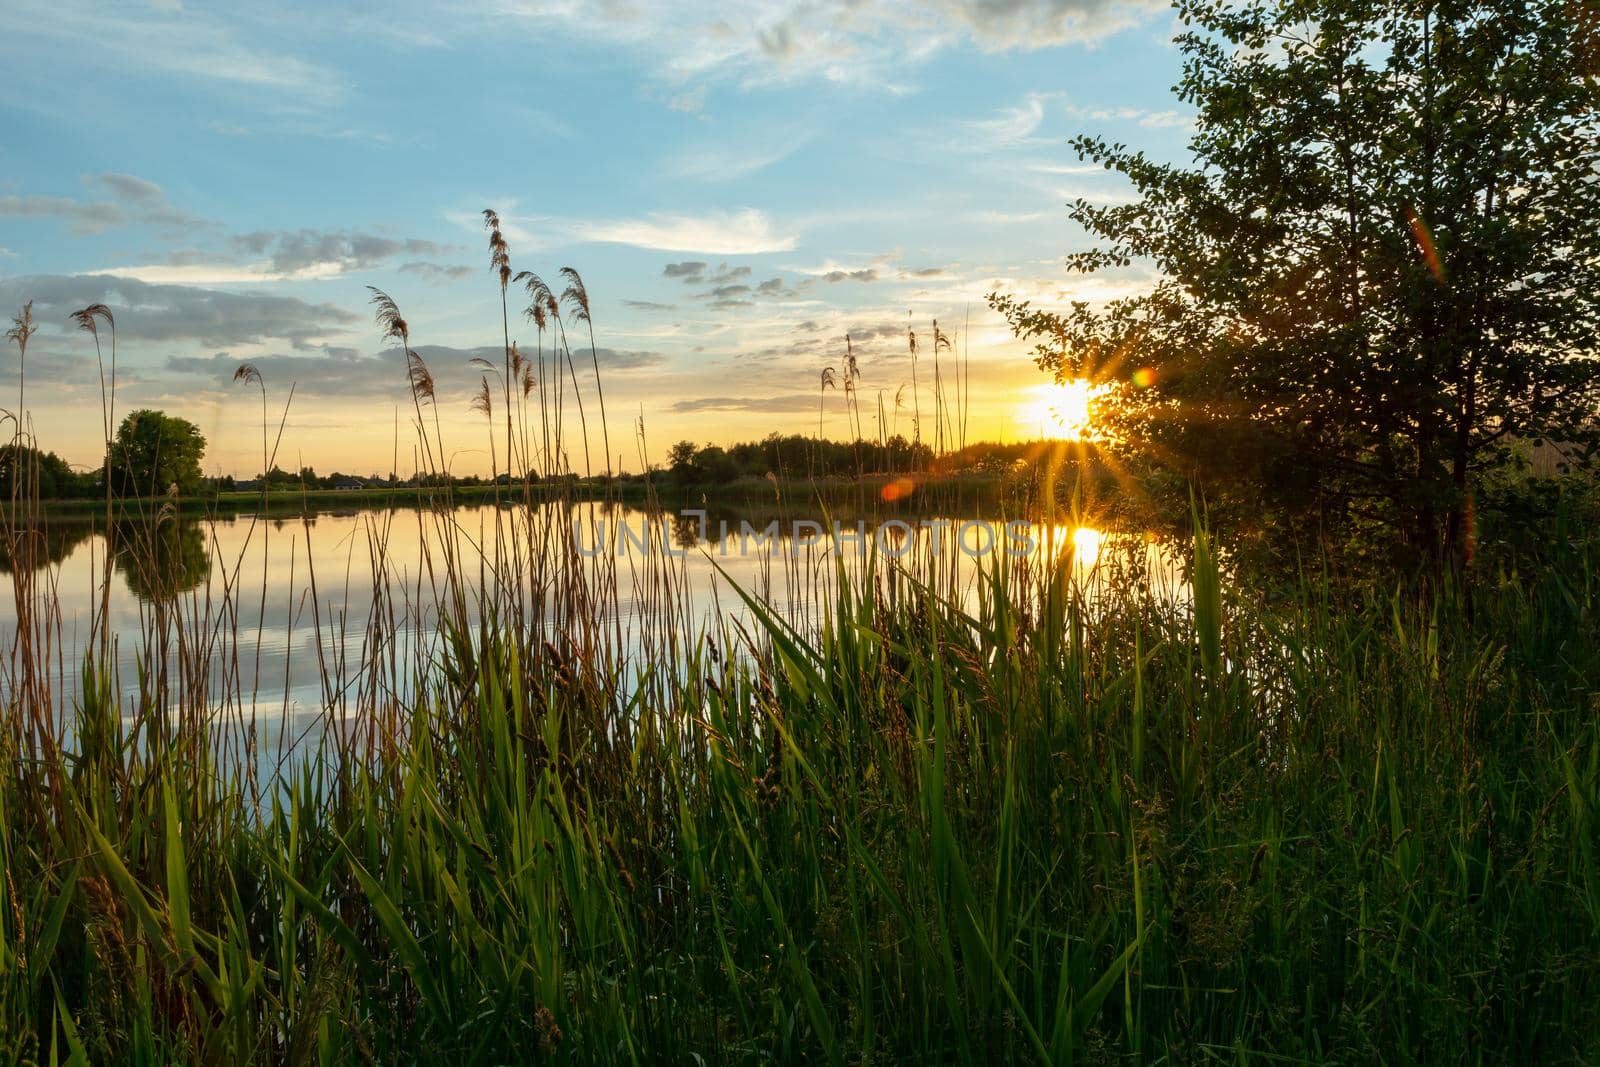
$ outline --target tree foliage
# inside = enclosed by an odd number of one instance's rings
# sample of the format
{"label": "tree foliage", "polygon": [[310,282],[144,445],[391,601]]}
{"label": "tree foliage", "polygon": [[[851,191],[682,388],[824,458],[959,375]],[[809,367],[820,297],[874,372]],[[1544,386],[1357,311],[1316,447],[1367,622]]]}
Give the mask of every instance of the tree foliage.
{"label": "tree foliage", "polygon": [[26,444],[12,443],[0,446],[0,498],[8,499],[15,494],[31,496],[36,493],[42,500],[88,496],[95,494],[94,476],[72,470],[68,463],[54,452],[43,451]]}
{"label": "tree foliage", "polygon": [[1097,405],[1112,445],[1157,459],[1217,491],[1321,519],[1330,529],[1375,519],[1422,559],[1461,561],[1470,551],[1472,490],[1516,438],[1552,439],[1593,452],[1600,371],[1595,344],[1600,318],[1600,186],[1598,182],[1594,18],[1567,0],[1223,2],[1180,0],[1184,70],[1176,92],[1197,111],[1190,164],[1163,163],[1121,145],[1083,136],[1072,142],[1080,156],[1128,177],[1139,195],[1133,203],[1108,206],[1077,200],[1070,214],[1098,243],[1066,261],[1075,275],[1154,268],[1155,284],[1137,295],[1055,313],[1000,294],[990,298],[1021,335],[1038,339],[1038,364],[1062,378],[1088,377],[1117,383]]}
{"label": "tree foliage", "polygon": [[120,425],[111,450],[111,477],[119,493],[130,496],[167,494],[174,491],[181,496],[198,492],[202,484],[201,462],[206,442],[196,426],[187,420],[148,409],[131,412]]}

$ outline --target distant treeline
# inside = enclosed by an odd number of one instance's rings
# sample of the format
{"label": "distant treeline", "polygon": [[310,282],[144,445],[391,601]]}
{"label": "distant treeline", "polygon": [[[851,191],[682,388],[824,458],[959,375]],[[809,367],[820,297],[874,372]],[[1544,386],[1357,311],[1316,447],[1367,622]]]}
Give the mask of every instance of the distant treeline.
{"label": "distant treeline", "polygon": [[[773,433],[760,440],[721,446],[682,440],[669,449],[664,463],[650,463],[649,476],[679,485],[714,485],[752,478],[798,479],[915,474],[940,475],[1018,473],[1047,460],[1058,463],[1083,457],[1093,446],[1047,441],[1016,443],[981,442],[938,456],[928,444],[896,436],[884,441],[837,441]],[[180,490],[184,496],[208,496],[220,493],[400,489],[449,484],[464,487],[506,483],[505,473],[493,479],[472,475],[318,473],[311,465],[290,471],[274,465],[266,474],[243,478],[230,475],[181,479]],[[102,468],[76,469],[55,453],[15,444],[0,446],[0,497],[12,497],[19,455],[29,483],[36,479],[39,498],[49,500],[95,499],[105,495]],[[645,473],[620,476],[622,482],[643,481]],[[535,483],[551,480],[531,470],[526,477]]]}
{"label": "distant treeline", "polygon": [[664,471],[678,481],[716,483],[744,477],[764,477],[770,474],[778,478],[873,476],[914,473],[941,474],[973,473],[1002,474],[1047,460],[1079,457],[1090,447],[1067,442],[1039,441],[1016,443],[981,442],[938,455],[929,445],[897,435],[886,440],[832,441],[801,435],[771,434],[759,441],[743,442],[727,446],[703,445],[684,439],[669,449]]}

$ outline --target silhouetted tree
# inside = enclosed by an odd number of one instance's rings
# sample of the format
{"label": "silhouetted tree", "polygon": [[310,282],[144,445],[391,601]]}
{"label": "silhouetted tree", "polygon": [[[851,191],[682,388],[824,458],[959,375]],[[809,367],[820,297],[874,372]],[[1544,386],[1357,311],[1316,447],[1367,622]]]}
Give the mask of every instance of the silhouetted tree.
{"label": "silhouetted tree", "polygon": [[1038,338],[1037,361],[1060,378],[1086,377],[1121,383],[1098,403],[1112,445],[1149,454],[1218,489],[1232,484],[1253,502],[1320,514],[1330,524],[1367,516],[1396,531],[1417,559],[1460,564],[1470,555],[1473,489],[1514,436],[1593,445],[1600,375],[1595,346],[1600,320],[1600,183],[1596,181],[1595,21],[1585,5],[1562,0],[1246,2],[1179,1],[1184,69],[1177,94],[1197,109],[1192,164],[1166,164],[1094,137],[1074,140],[1079,156],[1127,176],[1139,194],[1133,203],[1101,207],[1079,199],[1069,212],[1101,245],[1068,258],[1069,270],[1083,274],[1151,264],[1159,278],[1148,292],[1055,314],[999,294],[990,299],[1021,335]]}

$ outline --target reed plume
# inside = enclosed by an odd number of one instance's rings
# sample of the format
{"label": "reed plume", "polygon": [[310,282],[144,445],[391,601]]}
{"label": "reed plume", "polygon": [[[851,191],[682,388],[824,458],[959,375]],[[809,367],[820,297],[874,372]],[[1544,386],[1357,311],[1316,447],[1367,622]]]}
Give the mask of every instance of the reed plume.
{"label": "reed plume", "polygon": [[251,363],[243,363],[236,369],[232,380],[236,383],[254,384],[260,391],[262,407],[262,492],[264,497],[267,491],[267,478],[270,470],[268,446],[268,405],[264,380],[258,368]]}
{"label": "reed plume", "polygon": [[[421,409],[423,399],[434,400],[435,382],[424,361],[409,345],[409,327],[396,302],[385,292],[373,286],[367,286],[372,295],[371,302],[376,306],[375,321],[382,331],[381,340],[398,342],[406,362],[407,377],[411,390],[426,460],[431,468],[436,467],[425,431],[425,423]],[[436,438],[441,462],[443,453],[442,436],[439,432],[437,414],[435,409]]]}
{"label": "reed plume", "polygon": [[579,274],[573,267],[562,267],[560,273],[569,282],[561,297],[567,302],[576,321],[584,323],[588,329],[591,345],[591,358],[596,384],[602,429],[603,445],[606,452],[606,469],[608,477],[612,472],[608,425],[601,378],[598,366],[597,353],[589,295]]}
{"label": "reed plume", "polygon": [[415,350],[407,352],[408,364],[408,376],[412,387],[417,396],[430,402],[435,401],[435,380],[422,357]]}
{"label": "reed plume", "polygon": [[499,216],[493,209],[484,209],[483,214],[485,227],[489,232],[488,244],[491,270],[497,278],[500,290],[505,364],[502,380],[505,398],[507,472],[508,484],[513,460],[513,437],[511,407],[511,393],[513,374],[511,363],[512,344],[509,337],[509,321],[507,301],[507,290],[513,276],[509,255],[509,249],[503,235]]}
{"label": "reed plume", "polygon": [[13,318],[13,326],[6,334],[7,340],[16,343],[19,351],[19,401],[16,419],[18,439],[22,436],[25,405],[25,374],[26,352],[29,340],[37,329],[32,316],[32,302],[30,299]]}
{"label": "reed plume", "polygon": [[820,377],[819,400],[819,419],[818,448],[821,449],[823,440],[823,400],[826,390],[836,387],[836,374],[832,365],[823,369]]}
{"label": "reed plume", "polygon": [[[115,319],[109,307],[103,303],[96,303],[72,313],[71,318],[81,330],[88,332],[93,338],[96,349],[103,404],[104,437],[109,441],[113,430],[115,378]],[[110,387],[108,394],[106,373],[101,351],[98,325],[102,318],[111,331],[112,341],[112,363]]]}
{"label": "reed plume", "polygon": [[936,455],[942,455],[945,450],[945,436],[946,422],[939,354],[941,350],[951,351],[951,344],[948,336],[941,332],[936,318],[933,322],[933,334],[934,340],[933,349],[935,376]]}
{"label": "reed plume", "polygon": [[920,392],[917,379],[917,360],[919,348],[915,332],[908,328],[907,334],[911,365],[912,378],[913,426],[913,446],[920,445]]}
{"label": "reed plume", "polygon": [[[526,289],[532,301],[525,313],[537,319],[536,309],[541,308],[560,337],[560,349],[555,348],[557,341],[552,337],[552,357],[558,367],[564,356],[577,405],[584,446],[586,474],[592,473],[587,434],[586,415],[571,356],[570,347],[566,342],[564,323],[559,302],[547,284],[536,273],[525,271],[517,275],[517,279],[525,281]],[[561,391],[558,386],[556,395],[555,432],[557,453],[561,453],[561,442],[563,408]],[[556,376],[559,387],[559,368]]]}

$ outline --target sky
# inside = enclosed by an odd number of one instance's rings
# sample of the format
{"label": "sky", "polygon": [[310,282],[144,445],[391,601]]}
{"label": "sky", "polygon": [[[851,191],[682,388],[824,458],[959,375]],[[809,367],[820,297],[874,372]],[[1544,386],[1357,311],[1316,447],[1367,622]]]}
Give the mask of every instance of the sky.
{"label": "sky", "polygon": [[[206,473],[252,474],[261,467],[261,394],[231,379],[241,362],[258,366],[275,413],[292,393],[279,463],[362,474],[412,469],[411,397],[402,360],[373,323],[368,285],[392,294],[438,383],[438,415],[454,472],[486,473],[491,465],[472,358],[503,359],[500,289],[489,268],[481,210],[500,212],[514,270],[534,270],[560,292],[559,268],[575,267],[588,288],[614,452],[629,469],[660,459],[677,439],[723,444],[779,432],[816,433],[822,368],[842,365],[847,333],[859,359],[866,436],[881,392],[894,430],[910,434],[908,328],[926,345],[935,319],[970,362],[969,438],[1019,440],[1040,434],[1043,376],[984,298],[998,289],[1050,306],[1105,298],[1149,284],[1141,270],[1071,279],[1062,257],[1089,244],[1066,214],[1069,201],[1126,202],[1130,189],[1119,176],[1082,164],[1067,139],[1091,133],[1171,158],[1183,154],[1193,120],[1170,90],[1180,74],[1171,8],[1142,0],[710,0],[679,4],[521,0],[290,6],[135,1],[113,8],[70,0],[7,0],[7,76],[0,80],[0,310],[8,317],[30,299],[40,328],[27,350],[25,403],[40,445],[79,465],[99,462],[102,388],[92,339],[67,321],[72,310],[103,301],[117,316],[117,412],[150,406],[191,419],[208,438]],[[0,407],[17,406],[18,351],[0,354]],[[538,337],[513,286],[511,336],[527,351]],[[823,431],[847,436],[843,396],[824,394]],[[587,334],[570,337],[580,372],[589,361]],[[922,407],[933,405],[927,370],[919,374]]]}

